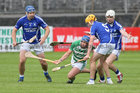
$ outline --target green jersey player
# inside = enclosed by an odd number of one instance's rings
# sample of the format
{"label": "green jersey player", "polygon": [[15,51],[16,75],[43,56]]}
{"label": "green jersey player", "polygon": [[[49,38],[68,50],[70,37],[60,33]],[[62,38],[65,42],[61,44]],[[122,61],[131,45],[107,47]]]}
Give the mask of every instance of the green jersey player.
{"label": "green jersey player", "polygon": [[80,73],[82,72],[85,73],[89,73],[90,71],[89,69],[85,68],[85,67],[87,63],[86,59],[85,61],[77,62],[79,60],[83,59],[84,57],[87,53],[88,45],[90,38],[87,36],[83,36],[82,39],[77,41],[73,42],[70,48],[60,59],[55,61],[56,64],[58,64],[63,61],[67,58],[68,58],[68,56],[72,53],[71,61],[72,65],[72,68],[68,74],[68,79],[70,79],[66,82],[69,83],[73,83],[74,79],[75,81],[75,76]]}

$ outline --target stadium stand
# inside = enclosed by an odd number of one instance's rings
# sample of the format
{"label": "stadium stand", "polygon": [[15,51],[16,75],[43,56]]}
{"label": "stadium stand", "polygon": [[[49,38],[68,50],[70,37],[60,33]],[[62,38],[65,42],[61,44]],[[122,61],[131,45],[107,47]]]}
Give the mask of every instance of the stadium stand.
{"label": "stadium stand", "polygon": [[[26,5],[32,5],[36,8],[37,12],[37,14],[46,19],[47,17],[47,22],[48,20],[50,24],[54,26],[84,26],[83,22],[83,18],[90,13],[94,13],[98,18],[100,22],[101,21],[105,22],[104,19],[105,21],[104,17],[106,10],[110,9],[114,9],[116,12],[116,17],[117,19],[122,25],[127,26],[131,26],[136,16],[140,9],[140,0],[0,0],[0,21],[4,21],[1,23],[0,24],[1,26],[6,25],[13,25],[15,21],[16,20],[20,17],[24,15],[25,12],[24,9]],[[138,22],[136,26],[140,26]],[[41,10],[41,12],[39,11],[37,10]],[[62,24],[58,23],[61,22]],[[129,19],[129,20],[126,19],[130,18]],[[41,2],[43,3],[40,3]],[[67,21],[69,22],[66,22]]]}

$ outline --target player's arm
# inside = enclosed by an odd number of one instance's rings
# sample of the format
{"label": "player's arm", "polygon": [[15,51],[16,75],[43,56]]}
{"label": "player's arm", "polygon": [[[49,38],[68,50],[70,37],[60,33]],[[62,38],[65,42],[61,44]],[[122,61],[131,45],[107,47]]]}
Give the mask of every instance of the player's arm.
{"label": "player's arm", "polygon": [[16,33],[18,30],[22,25],[23,20],[21,19],[19,19],[16,24],[12,31],[12,34],[13,46],[16,46],[17,42],[16,41]]}
{"label": "player's arm", "polygon": [[69,49],[59,60],[55,61],[56,64],[58,64],[63,61],[67,58],[69,57],[69,55],[73,52]]}
{"label": "player's arm", "polygon": [[84,58],[84,60],[86,60],[90,57],[90,53],[93,47],[93,42],[96,38],[95,35],[91,35],[90,37],[90,41],[89,42],[87,54]]}
{"label": "player's arm", "polygon": [[47,26],[43,29],[45,30],[45,35],[41,38],[41,42],[39,43],[42,45],[44,43],[50,32],[49,26]]}
{"label": "player's arm", "polygon": [[93,45],[93,41],[96,40],[95,34],[96,32],[96,25],[94,23],[94,27],[92,24],[92,27],[90,29],[90,41],[89,41],[87,55],[82,59],[86,60],[89,59],[91,50],[92,50]]}
{"label": "player's arm", "polygon": [[[88,31],[84,31],[85,34],[89,35],[92,34]],[[95,38],[97,39],[96,36]]]}
{"label": "player's arm", "polygon": [[14,27],[12,31],[12,34],[13,46],[16,46],[17,42],[16,41],[16,36],[17,28]]}
{"label": "player's arm", "polygon": [[121,34],[129,39],[133,36],[129,34],[123,29],[121,29],[120,32]]}

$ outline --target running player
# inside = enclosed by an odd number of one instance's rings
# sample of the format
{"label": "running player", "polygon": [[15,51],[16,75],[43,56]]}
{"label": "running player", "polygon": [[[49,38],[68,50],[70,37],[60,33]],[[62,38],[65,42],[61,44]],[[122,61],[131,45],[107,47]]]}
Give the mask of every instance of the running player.
{"label": "running player", "polygon": [[95,74],[96,70],[96,61],[99,59],[101,59],[102,65],[104,62],[104,69],[106,73],[107,79],[107,83],[109,84],[113,84],[112,80],[111,79],[109,69],[107,64],[106,63],[106,58],[109,53],[115,48],[115,45],[113,40],[111,40],[111,36],[109,30],[109,28],[104,24],[100,22],[96,21],[96,19],[95,15],[91,14],[87,16],[85,20],[86,23],[88,23],[88,26],[92,28],[89,30],[91,30],[89,46],[88,45],[88,50],[87,54],[84,58],[86,61],[89,58],[91,50],[91,46],[93,45],[93,42],[96,38],[99,39],[100,43],[97,47],[94,52],[94,54],[91,59],[90,62],[90,80],[86,83],[89,84],[95,84],[94,79]]}
{"label": "running player", "polygon": [[73,54],[71,59],[71,63],[75,63],[71,65],[73,66],[71,67],[73,67],[68,74],[68,79],[70,79],[66,82],[68,83],[73,83],[74,79],[75,81],[75,76],[80,73],[82,72],[84,73],[88,73],[90,72],[89,69],[85,68],[85,67],[87,63],[87,61],[83,61],[76,63],[77,61],[83,59],[84,57],[87,53],[88,44],[90,39],[89,37],[85,35],[85,36],[82,37],[82,39],[77,41],[73,42],[70,48],[60,59],[55,61],[56,64],[58,64],[63,61],[67,58],[68,58],[68,57],[72,52]]}
{"label": "running player", "polygon": [[[111,33],[112,37],[113,39],[114,37],[115,43],[115,48],[110,55],[110,57],[106,60],[108,61],[106,61],[109,66],[110,69],[116,73],[118,80],[118,81],[116,82],[121,83],[123,78],[123,74],[117,69],[113,63],[116,59],[117,60],[119,55],[120,55],[122,43],[122,35],[128,38],[129,40],[132,36],[125,31],[124,30],[122,26],[116,21],[115,20],[115,11],[113,10],[109,10],[105,13],[107,14],[105,15],[107,23],[106,24],[108,27]],[[97,68],[99,72],[100,78],[100,82],[103,83],[105,82],[105,79],[103,74],[102,67],[100,62],[98,62]]]}
{"label": "running player", "polygon": [[[26,6],[25,11],[26,11],[26,15],[20,18],[17,22],[14,28],[13,29],[12,34],[13,46],[16,46],[17,42],[16,41],[16,33],[21,26],[23,30],[23,41],[27,41],[28,40],[34,36],[36,35],[38,37],[31,43],[23,43],[21,46],[20,50],[20,54],[19,57],[20,55],[19,71],[19,78],[18,82],[23,82],[24,80],[25,65],[26,59],[25,54],[26,52],[31,50],[32,47],[36,54],[36,55],[42,58],[45,58],[44,53],[43,47],[42,46],[48,36],[50,31],[49,27],[43,20],[43,19],[36,15],[35,14],[35,9],[34,7],[29,5],[30,6]],[[39,60],[41,65],[44,72],[45,77],[47,78],[48,82],[51,82],[52,80],[47,71],[48,67],[47,63],[45,61],[41,60]],[[45,32],[46,31],[44,36],[41,39],[41,36],[40,27],[44,28]]]}

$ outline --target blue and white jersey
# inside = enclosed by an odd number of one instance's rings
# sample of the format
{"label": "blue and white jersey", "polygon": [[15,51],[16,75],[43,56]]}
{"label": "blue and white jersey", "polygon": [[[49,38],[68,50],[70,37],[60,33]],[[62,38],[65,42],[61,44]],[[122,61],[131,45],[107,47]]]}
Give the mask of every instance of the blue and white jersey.
{"label": "blue and white jersey", "polygon": [[41,37],[40,27],[44,28],[48,26],[46,23],[46,22],[43,21],[43,19],[36,15],[35,16],[32,20],[28,20],[27,15],[22,17],[17,21],[17,22],[15,26],[15,28],[19,29],[21,26],[23,30],[23,39],[26,41],[30,39],[34,36],[37,35],[37,38],[34,40],[35,41],[30,44],[35,44],[39,42],[39,40]]}
{"label": "blue and white jersey", "polygon": [[120,32],[121,28],[122,29],[124,28],[116,21],[115,20],[113,24],[110,24],[106,23],[106,25],[107,25],[109,29],[113,39],[114,39],[115,43],[115,49],[120,50],[121,50],[122,45],[121,47],[122,36]]}
{"label": "blue and white jersey", "polygon": [[100,43],[114,43],[114,39],[113,41],[112,38],[110,34],[109,28],[104,24],[100,22],[96,21],[95,20],[90,30],[91,35],[95,35],[98,40],[99,38]]}

